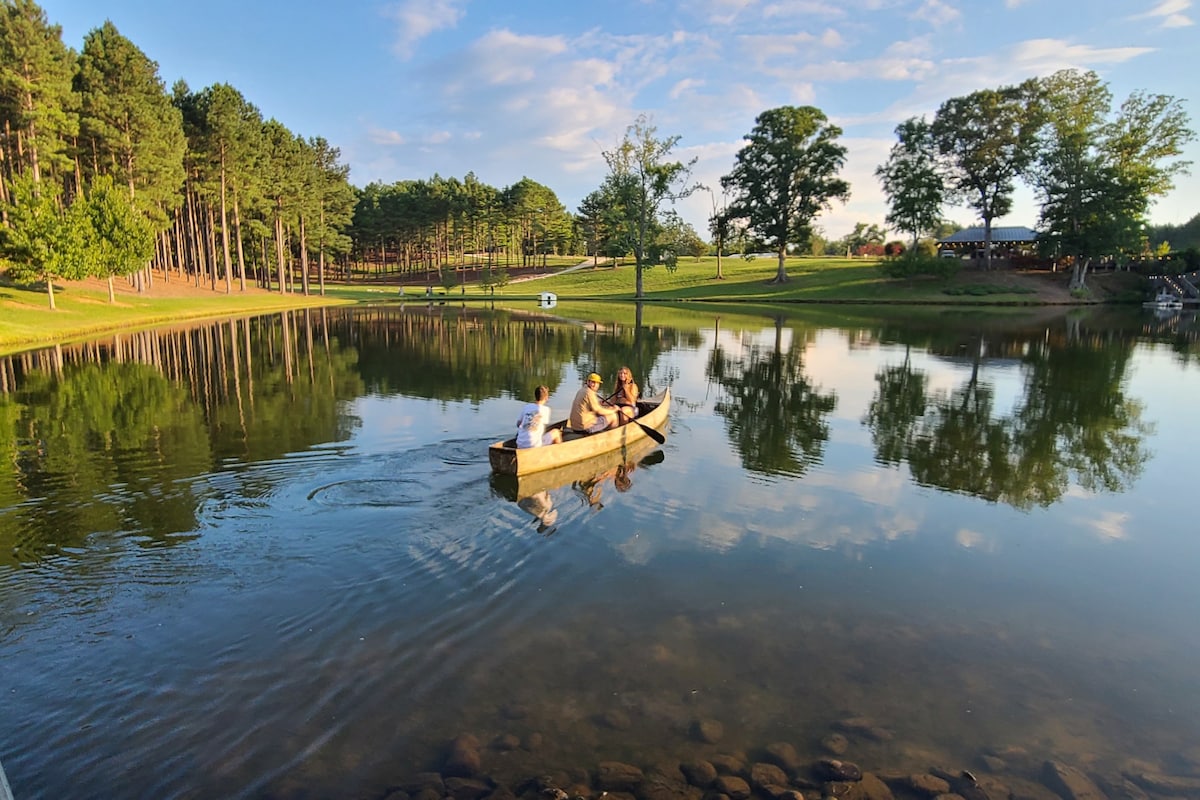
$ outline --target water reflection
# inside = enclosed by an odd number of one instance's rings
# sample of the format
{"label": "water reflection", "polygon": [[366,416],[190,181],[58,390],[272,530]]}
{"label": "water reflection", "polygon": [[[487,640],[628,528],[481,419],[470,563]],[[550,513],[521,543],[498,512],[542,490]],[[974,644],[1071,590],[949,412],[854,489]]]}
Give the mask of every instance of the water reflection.
{"label": "water reflection", "polygon": [[[1198,393],[1194,330],[1133,315],[992,322],[978,314],[916,313],[903,322],[843,317],[844,310],[720,318],[649,306],[624,325],[442,306],[299,312],[129,335],[0,358],[0,556],[0,673],[6,677],[0,751],[19,796],[94,796],[378,797],[446,765],[447,745],[465,732],[477,738],[483,774],[512,787],[531,777],[622,759],[643,768],[761,751],[784,741],[809,765],[835,733],[847,738],[845,758],[872,770],[980,769],[1031,797],[1045,759],[1064,760],[1114,782],[1129,763],[1177,776],[1200,771],[1195,562],[1189,462],[1199,444],[1189,399]],[[671,437],[594,462],[508,482],[489,474],[486,453],[536,384],[547,383],[560,410],[588,371],[607,373],[628,362],[647,391],[672,388]]]}
{"label": "water reflection", "polygon": [[949,391],[930,391],[925,371],[913,369],[907,349],[902,364],[885,366],[876,375],[877,389],[864,421],[872,432],[878,462],[885,464],[907,463],[917,482],[1020,507],[1047,506],[1059,500],[1073,483],[1088,491],[1121,492],[1137,479],[1148,456],[1143,441],[1152,428],[1142,420],[1142,405],[1123,393],[1132,351],[1132,343],[1098,336],[1086,337],[1073,333],[1000,343],[1004,356],[1016,356],[1024,377],[1023,393],[1010,413],[998,413],[994,405],[994,389],[980,376],[986,350],[982,336],[971,345],[967,359],[971,369],[963,382]]}
{"label": "water reflection", "polygon": [[493,492],[518,506],[537,520],[539,533],[552,534],[559,515],[559,507],[567,498],[574,497],[590,510],[597,511],[604,509],[604,494],[607,488],[623,494],[633,488],[634,474],[639,468],[661,464],[665,456],[652,439],[644,438],[618,449],[559,467],[518,477],[493,473],[489,478]]}
{"label": "water reflection", "polygon": [[800,476],[821,460],[829,429],[825,419],[836,407],[837,395],[821,393],[805,376],[803,358],[806,342],[794,332],[786,348],[782,320],[776,318],[773,345],[770,349],[754,343],[743,347],[741,352],[730,355],[719,343],[715,344],[708,361],[708,377],[720,385],[725,394],[715,405],[715,411],[727,420],[729,437],[741,456],[745,468],[756,472]]}

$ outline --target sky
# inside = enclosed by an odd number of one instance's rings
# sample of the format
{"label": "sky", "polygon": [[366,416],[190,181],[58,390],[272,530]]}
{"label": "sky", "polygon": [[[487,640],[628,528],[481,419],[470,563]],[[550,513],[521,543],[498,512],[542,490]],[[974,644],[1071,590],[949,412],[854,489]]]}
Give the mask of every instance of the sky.
{"label": "sky", "polygon": [[[894,126],[911,116],[931,116],[945,99],[1066,69],[1094,70],[1110,86],[1117,104],[1135,91],[1177,96],[1199,131],[1200,8],[1190,0],[591,0],[207,0],[202,3],[163,3],[158,0],[42,0],[48,20],[62,26],[64,43],[78,51],[87,32],[109,21],[157,64],[167,88],[182,78],[194,91],[219,82],[231,84],[263,112],[304,137],[322,136],[339,149],[353,185],[474,173],[482,181],[501,189],[527,177],[551,188],[571,213],[607,174],[602,152],[613,148],[639,115],[646,115],[660,138],[679,136],[673,155],[684,162],[696,159],[692,178],[710,188],[679,202],[677,209],[705,239],[711,211],[722,204],[720,181],[761,111],[785,105],[814,105],[842,130],[851,200],[822,214],[816,224],[829,239],[844,236],[858,221],[882,225],[888,208],[874,172],[895,142]],[[1195,165],[1149,212],[1154,224],[1182,224],[1200,211],[1200,143],[1194,141],[1183,156]],[[996,224],[1037,226],[1037,203],[1031,192],[1020,190],[1012,213]],[[978,223],[969,208],[947,207],[945,216],[965,226]]]}

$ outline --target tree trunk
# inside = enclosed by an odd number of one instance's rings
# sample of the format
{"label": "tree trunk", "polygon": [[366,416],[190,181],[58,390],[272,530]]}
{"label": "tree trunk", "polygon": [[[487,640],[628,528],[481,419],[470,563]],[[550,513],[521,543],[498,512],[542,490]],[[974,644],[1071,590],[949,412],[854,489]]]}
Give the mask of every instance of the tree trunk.
{"label": "tree trunk", "polygon": [[285,294],[287,290],[284,271],[285,267],[283,233],[283,224],[282,217],[277,213],[275,219],[275,229],[276,251],[277,267],[280,293]]}
{"label": "tree trunk", "polygon": [[1078,256],[1074,259],[1072,277],[1069,286],[1070,291],[1076,291],[1086,289],[1086,275],[1091,262],[1091,258],[1082,258]]}
{"label": "tree trunk", "polygon": [[246,290],[246,267],[243,246],[238,193],[235,188],[233,205],[234,215],[235,241],[236,241],[238,269],[240,285],[240,291],[244,293]]}
{"label": "tree trunk", "polygon": [[307,247],[305,218],[303,214],[299,218],[299,230],[300,264],[302,293],[306,296],[310,296],[308,251]]}
{"label": "tree trunk", "polygon": [[211,266],[210,277],[210,287],[212,291],[216,291],[217,279],[216,267],[217,267],[215,216],[213,207],[210,203],[206,203],[206,232],[205,239],[207,246],[208,261]]}
{"label": "tree trunk", "polygon": [[323,206],[320,213],[320,224],[321,238],[318,249],[318,272],[319,292],[321,296],[325,296],[325,254],[324,247],[325,215]]}
{"label": "tree trunk", "polygon": [[984,219],[984,266],[985,270],[991,270],[991,260],[992,250],[991,246],[992,236],[992,218],[989,216]]}
{"label": "tree trunk", "polygon": [[221,169],[220,184],[221,196],[220,200],[221,206],[220,212],[221,218],[221,232],[226,294],[232,294],[232,268],[229,238],[227,191],[226,173],[224,159],[224,152],[221,154]]}
{"label": "tree trunk", "polygon": [[109,299],[110,304],[115,304],[115,294],[114,281],[113,276],[109,274],[107,279]]}
{"label": "tree trunk", "polygon": [[786,244],[781,246],[778,252],[778,260],[777,273],[771,283],[780,284],[788,282],[789,279],[786,270]]}

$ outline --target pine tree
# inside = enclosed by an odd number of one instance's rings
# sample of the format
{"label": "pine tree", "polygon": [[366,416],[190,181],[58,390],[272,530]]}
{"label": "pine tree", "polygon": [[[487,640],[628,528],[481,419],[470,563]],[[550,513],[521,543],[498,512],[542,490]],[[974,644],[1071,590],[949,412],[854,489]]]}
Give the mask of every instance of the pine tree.
{"label": "pine tree", "polygon": [[62,40],[61,26],[49,25],[44,11],[31,0],[0,0],[0,115],[12,137],[5,142],[6,162],[17,165],[14,172],[29,171],[35,184],[40,182],[49,168],[65,174],[71,166],[67,153],[69,140],[78,130],[71,84],[75,69],[75,56]]}

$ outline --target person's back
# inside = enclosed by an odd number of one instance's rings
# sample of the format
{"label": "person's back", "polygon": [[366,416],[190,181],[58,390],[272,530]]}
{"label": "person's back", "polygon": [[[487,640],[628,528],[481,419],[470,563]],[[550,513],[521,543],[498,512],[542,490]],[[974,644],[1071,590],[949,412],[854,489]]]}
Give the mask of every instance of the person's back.
{"label": "person's back", "polygon": [[528,403],[523,407],[517,421],[516,448],[527,448],[553,444],[561,441],[561,432],[556,430],[545,431],[551,420],[551,412],[546,404],[549,390],[543,384],[535,389],[534,402]]}

